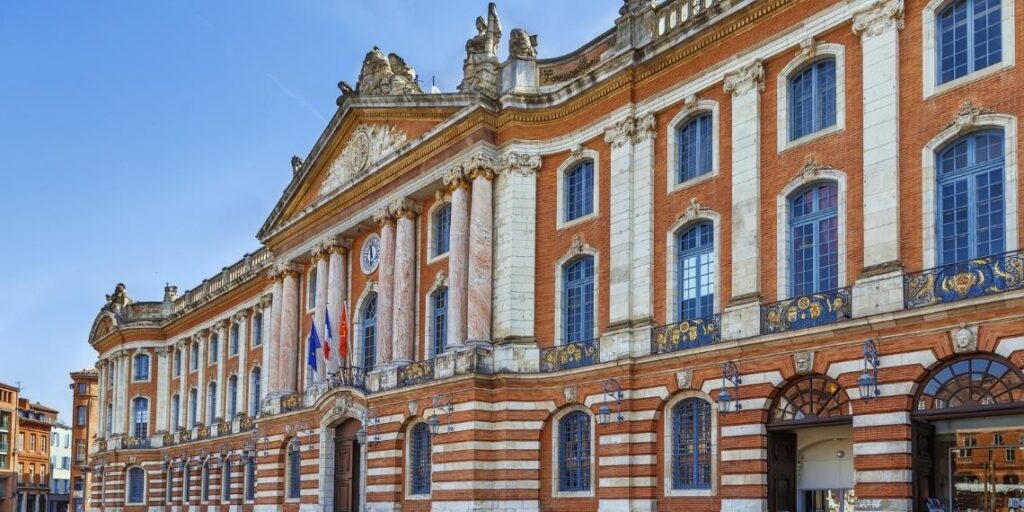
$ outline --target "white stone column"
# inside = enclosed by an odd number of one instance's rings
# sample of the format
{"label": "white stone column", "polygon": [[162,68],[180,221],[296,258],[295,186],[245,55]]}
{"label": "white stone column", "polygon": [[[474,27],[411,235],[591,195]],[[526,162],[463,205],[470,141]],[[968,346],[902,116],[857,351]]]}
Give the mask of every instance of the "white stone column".
{"label": "white stone column", "polygon": [[[253,314],[254,308],[247,308],[238,312],[233,318],[238,325],[239,339],[238,370],[237,375],[236,404],[236,415],[239,413],[249,414],[247,395],[248,396],[249,375],[247,363],[251,340],[249,325],[249,319]],[[233,421],[233,417],[225,419]]]}
{"label": "white stone column", "polygon": [[189,425],[187,412],[188,410],[187,384],[190,366],[189,358],[190,354],[189,346],[190,342],[190,338],[184,338],[177,343],[177,347],[181,354],[181,370],[179,378],[179,426],[187,427]]}
{"label": "white stone column", "polygon": [[384,208],[375,215],[375,220],[380,224],[381,252],[378,272],[380,276],[377,304],[377,327],[376,366],[382,366],[391,362],[393,354],[392,348],[393,332],[394,283],[395,245],[395,221],[390,208]]}
{"label": "white stone column", "polygon": [[262,308],[263,316],[263,332],[261,366],[261,394],[266,397],[271,390],[270,367],[275,366],[273,358],[273,344],[271,343],[272,333],[276,328],[277,317],[273,315],[274,303],[280,301],[280,294],[276,295],[272,294],[263,297],[260,304]]}
{"label": "white stone column", "polygon": [[395,204],[394,213],[397,217],[396,223],[394,267],[394,313],[392,333],[393,347],[392,363],[406,365],[413,361],[415,332],[416,268],[416,236],[415,223],[419,208],[412,200],[404,199]]}
{"label": "white stone column", "polygon": [[[630,304],[630,317],[633,327],[651,323],[653,316],[652,304],[653,290],[653,259],[654,241],[653,222],[654,194],[653,190],[654,170],[654,142],[656,134],[656,120],[653,113],[638,119],[633,136],[633,159],[631,176],[632,190],[631,249]],[[649,351],[649,345],[644,344],[643,349]],[[650,352],[645,353],[636,355],[646,355]]]}
{"label": "white stone column", "polygon": [[106,431],[105,412],[106,408],[107,394],[106,377],[108,369],[108,363],[106,359],[99,359],[95,366],[97,370],[98,378],[98,397],[97,401],[99,414],[97,416],[100,420],[97,429],[99,439],[106,439],[108,435]]}
{"label": "white stone column", "polygon": [[461,348],[467,340],[468,272],[469,248],[469,230],[470,210],[467,177],[461,166],[456,166],[444,173],[443,180],[451,194],[450,238],[448,260],[448,274],[449,280],[447,322],[447,349],[451,350]]}
{"label": "white stone column", "polygon": [[899,32],[903,24],[903,0],[890,0],[886,2],[877,2],[854,14],[853,33],[860,35],[862,48],[863,106],[863,212],[864,268],[855,285],[852,304],[854,317],[901,310],[903,306],[903,284],[899,246]]}
{"label": "white stone column", "polygon": [[[510,152],[501,158],[500,171],[494,182],[494,244],[493,337],[496,343],[513,342],[525,342],[535,345],[534,317],[535,313],[534,299],[536,266],[536,242],[537,176],[541,166],[541,156]],[[449,278],[449,301],[451,298],[451,278]]]}
{"label": "white stone column", "polygon": [[[617,122],[606,128],[604,140],[610,145],[610,209],[609,213],[610,235],[609,242],[610,246],[609,263],[610,267],[609,286],[609,330],[613,331],[628,325],[630,310],[630,288],[632,261],[631,225],[632,195],[631,177],[632,159],[632,137],[635,126],[635,119],[631,116]],[[598,181],[600,177],[595,175],[594,180]],[[595,198],[595,203],[599,202],[600,198]]]}
{"label": "white stone column", "polygon": [[[316,285],[314,315],[314,320],[322,343],[326,342],[325,315],[328,298],[328,285],[329,279],[328,260],[330,247],[329,243],[318,243],[313,250],[313,258],[316,269]],[[315,379],[322,379],[326,377],[329,370],[322,358],[318,354],[318,375],[314,376],[307,366],[306,376],[307,385]],[[306,353],[304,348],[302,356],[304,362]]]}
{"label": "white stone column", "polygon": [[297,265],[289,263],[282,265],[281,272],[283,276],[278,355],[269,366],[278,366],[278,380],[275,390],[286,394],[296,392],[299,363],[300,330],[299,315],[299,273]]}
{"label": "white stone column", "polygon": [[276,265],[267,275],[273,280],[271,295],[270,330],[264,332],[267,338],[264,342],[264,361],[263,372],[266,386],[264,388],[269,395],[279,392],[278,385],[279,380],[278,375],[280,371],[279,353],[281,317],[281,305],[283,301],[283,275]]}
{"label": "white stone column", "polygon": [[732,95],[732,193],[731,252],[732,258],[731,303],[726,309],[722,321],[723,338],[728,340],[751,337],[759,334],[760,300],[760,185],[759,168],[760,136],[760,94],[763,88],[763,67],[760,60],[756,60],[725,76],[724,90]]}
{"label": "white stone column", "polygon": [[217,348],[218,352],[217,371],[216,376],[217,394],[216,413],[219,418],[225,419],[226,413],[226,393],[225,376],[227,355],[230,342],[229,338],[231,321],[227,319],[220,321],[217,325],[217,329],[219,342]]}
{"label": "white stone column", "polygon": [[126,352],[122,351],[117,354],[115,359],[114,392],[114,407],[113,412],[114,434],[120,434],[125,433],[125,418],[127,413],[124,406],[124,398],[126,391],[126,378],[125,365],[127,358]]}
{"label": "white stone column", "polygon": [[472,186],[469,243],[469,260],[467,298],[467,339],[472,343],[491,343],[492,337],[491,323],[492,317],[493,253],[493,189],[494,169],[480,166],[471,172]]}
{"label": "white stone column", "polygon": [[157,387],[157,396],[155,416],[155,432],[168,431],[168,419],[167,414],[170,389],[170,368],[169,361],[170,347],[161,347],[156,349],[157,361],[157,370],[152,375]]}
{"label": "white stone column", "polygon": [[[340,323],[340,313],[347,297],[348,277],[346,272],[348,251],[351,246],[351,241],[339,237],[335,237],[329,247],[327,304],[330,312],[333,330],[331,334],[336,343],[340,343],[339,331]],[[339,346],[333,346],[332,359],[335,365],[339,367],[350,365],[348,361],[341,361]],[[351,357],[352,349],[348,347],[348,357]]]}
{"label": "white stone column", "polygon": [[206,403],[207,388],[208,384],[206,381],[206,368],[208,365],[207,349],[209,341],[210,333],[209,329],[202,329],[197,335],[196,343],[198,344],[197,358],[198,368],[197,391],[197,404],[196,417],[199,422],[207,426],[211,425],[213,418],[207,418]]}

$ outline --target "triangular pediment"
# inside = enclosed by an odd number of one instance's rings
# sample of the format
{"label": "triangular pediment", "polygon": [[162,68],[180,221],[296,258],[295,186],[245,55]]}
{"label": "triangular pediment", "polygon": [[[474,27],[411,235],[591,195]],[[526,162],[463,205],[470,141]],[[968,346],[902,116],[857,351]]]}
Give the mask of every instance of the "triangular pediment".
{"label": "triangular pediment", "polygon": [[426,141],[445,129],[456,114],[474,103],[473,98],[462,94],[432,94],[380,98],[362,97],[343,103],[306,159],[293,159],[293,178],[257,236],[263,241],[285,224],[301,216],[370,176],[387,168],[390,164],[415,151]]}

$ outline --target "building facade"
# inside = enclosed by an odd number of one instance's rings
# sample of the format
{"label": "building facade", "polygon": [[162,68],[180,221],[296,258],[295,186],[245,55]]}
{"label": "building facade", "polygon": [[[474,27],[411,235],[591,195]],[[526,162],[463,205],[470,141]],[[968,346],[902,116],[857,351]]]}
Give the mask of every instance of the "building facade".
{"label": "building facade", "polygon": [[17,503],[15,499],[18,477],[15,445],[15,441],[18,437],[18,400],[19,388],[0,382],[0,512],[17,512]]}
{"label": "building facade", "polygon": [[50,437],[50,464],[51,470],[49,486],[50,490],[47,500],[47,512],[67,512],[69,507],[71,467],[72,457],[71,428],[61,423],[55,423],[52,427]]}
{"label": "building facade", "polygon": [[[1024,40],[1014,27],[1021,0],[670,0],[659,2],[626,0],[613,27],[569,55],[538,60],[535,36],[518,27],[505,34],[492,3],[468,43],[459,92],[424,93],[401,56],[370,50],[355,87],[343,81],[336,113],[306,158],[293,157],[291,181],[257,235],[263,246],[182,295],[169,284],[161,301],[134,301],[120,283],[93,323],[89,341],[97,352],[99,422],[89,464],[91,506],[106,510],[403,511],[875,511],[1020,509],[1024,491],[1019,482],[1024,430],[1024,258],[1021,254],[1017,119],[1024,111],[1014,59]],[[507,59],[497,57],[507,34]]]}
{"label": "building facade", "polygon": [[96,435],[98,423],[98,373],[93,369],[86,369],[70,373],[72,398],[71,440],[70,449],[71,464],[68,478],[71,483],[71,489],[69,499],[69,510],[76,512],[83,512],[89,508],[88,491],[90,487],[90,473],[86,471],[88,467],[89,451]]}
{"label": "building facade", "polygon": [[19,512],[47,512],[48,498],[52,468],[50,464],[50,450],[51,430],[57,422],[57,411],[21,396],[18,400],[17,460],[16,458],[18,481],[15,499],[17,500]]}

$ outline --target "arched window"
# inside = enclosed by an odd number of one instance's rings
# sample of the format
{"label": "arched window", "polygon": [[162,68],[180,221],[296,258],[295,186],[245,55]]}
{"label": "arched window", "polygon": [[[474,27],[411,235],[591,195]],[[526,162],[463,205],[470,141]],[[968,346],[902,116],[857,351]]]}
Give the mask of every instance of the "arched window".
{"label": "arched window", "polygon": [[251,371],[250,398],[250,415],[254,417],[258,416],[261,412],[261,403],[262,399],[261,392],[261,367],[256,367]]}
{"label": "arched window", "polygon": [[232,375],[229,379],[228,384],[227,407],[227,419],[230,420],[236,416],[237,412],[238,390],[238,379],[236,375]]}
{"label": "arched window", "polygon": [[563,322],[563,345],[592,339],[594,335],[594,260],[592,256],[586,255],[569,262],[563,269],[563,304],[562,308]]}
{"label": "arched window", "polygon": [[174,468],[172,463],[168,463],[163,465],[163,470],[165,477],[165,486],[164,505],[170,506],[172,502],[173,490],[173,484],[174,480],[173,478]]}
{"label": "arched window", "polygon": [[410,431],[409,452],[409,464],[410,494],[417,495],[429,495],[431,490],[431,433],[428,425],[422,422],[415,425]]}
{"label": "arched window", "polygon": [[198,423],[198,395],[196,389],[192,388],[189,392],[189,428],[195,428]]}
{"label": "arched window", "polygon": [[375,365],[376,360],[377,308],[377,295],[374,293],[367,297],[363,306],[361,316],[362,328],[363,367],[364,371],[370,371]]}
{"label": "arched window", "polygon": [[141,440],[147,439],[148,435],[148,427],[149,405],[148,399],[144,397],[136,397],[132,403],[133,430],[132,435]]}
{"label": "arched window", "polygon": [[211,477],[210,472],[211,469],[208,461],[204,461],[201,470],[201,501],[205,502],[209,501],[210,481]]}
{"label": "arched window", "polygon": [[287,475],[288,479],[287,486],[287,495],[289,499],[296,499],[300,497],[301,483],[301,458],[300,443],[297,438],[293,438],[287,445]]}
{"label": "arched window", "polygon": [[183,467],[183,473],[182,477],[183,481],[183,486],[182,503],[184,504],[189,502],[191,498],[190,494],[191,490],[191,470],[190,466],[186,463]]}
{"label": "arched window", "polygon": [[700,398],[685,398],[672,408],[672,488],[677,490],[688,489],[711,489],[711,481],[713,450],[712,424],[711,420],[712,410],[710,403]]}
{"label": "arched window", "polygon": [[592,213],[594,204],[594,168],[593,161],[587,160],[576,165],[564,175],[564,194],[565,200],[564,207],[565,217],[564,221],[568,222],[583,217]]}
{"label": "arched window", "polygon": [[943,265],[1000,253],[1005,250],[1004,169],[1004,138],[1001,130],[987,130],[959,138],[951,142],[938,152],[938,218],[936,223],[938,231],[939,264]]}
{"label": "arched window", "polygon": [[199,345],[197,341],[191,345],[190,364],[190,368],[192,372],[198,370],[199,362]]}
{"label": "arched window", "polygon": [[560,492],[581,492],[590,491],[591,485],[591,436],[590,432],[591,422],[590,416],[582,411],[574,411],[561,418],[558,425],[558,488]]}
{"label": "arched window", "polygon": [[171,425],[172,431],[178,430],[181,426],[181,420],[180,416],[181,412],[181,399],[180,395],[176,394],[172,397],[171,412],[172,416]]}
{"label": "arched window", "polygon": [[221,460],[222,468],[221,483],[220,481],[222,498],[224,503],[230,502],[231,496],[232,463],[225,458]]}
{"label": "arched window", "polygon": [[214,363],[218,362],[219,354],[219,336],[216,334],[211,334],[209,341],[209,351],[208,357],[209,363]]}
{"label": "arched window", "polygon": [[796,297],[830,290],[838,287],[839,252],[838,248],[839,228],[837,187],[835,183],[830,182],[813,185],[800,191],[790,200],[790,245],[791,268],[790,295]]}
{"label": "arched window", "polygon": [[450,236],[451,204],[447,203],[437,208],[433,215],[433,222],[432,245],[433,247],[432,256],[439,256],[449,252]]}
{"label": "arched window", "polygon": [[791,141],[835,125],[836,121],[836,63],[834,58],[825,58],[811,63],[790,76],[788,85],[790,133]]}
{"label": "arched window", "polygon": [[994,355],[968,357],[954,360],[937,368],[921,388],[916,401],[916,411],[937,411],[962,407],[969,408],[1018,404],[1024,397],[1024,374],[1010,361]]}
{"label": "arched window", "polygon": [[[1020,479],[1018,475],[1010,473],[1012,474],[1007,474],[1003,476],[1002,483],[1006,485],[1017,485],[1020,483]],[[1012,453],[1008,451],[1007,453]]]}
{"label": "arched window", "polygon": [[208,425],[212,424],[217,417],[217,386],[216,382],[211,382],[208,386],[208,391],[206,399],[207,407],[206,422]]}
{"label": "arched window", "polygon": [[936,15],[938,59],[938,84],[945,83],[1000,62],[1002,58],[1002,17],[1000,0],[957,0],[952,2]]}
{"label": "arched window", "polygon": [[134,373],[133,380],[138,381],[145,381],[149,380],[149,367],[150,359],[148,355],[143,353],[139,353],[134,356],[133,361]]}
{"label": "arched window", "polygon": [[711,113],[703,113],[691,119],[677,129],[678,162],[676,171],[677,182],[681,183],[711,172],[713,168],[713,126]]}
{"label": "arched window", "polygon": [[251,344],[253,348],[257,347],[262,345],[263,329],[263,312],[254,313],[253,319],[252,334],[252,340]]}
{"label": "arched window", "polygon": [[174,376],[181,376],[181,352],[178,348],[174,350],[173,360]]}
{"label": "arched window", "polygon": [[448,295],[447,288],[441,287],[436,290],[431,296],[431,321],[430,323],[433,354],[435,357],[444,352],[446,344],[446,334]]}
{"label": "arched window", "polygon": [[256,458],[249,454],[246,458],[245,489],[245,501],[253,501],[255,496],[256,476]]}
{"label": "arched window", "polygon": [[849,416],[851,414],[848,393],[837,381],[827,376],[818,374],[812,374],[800,378],[789,383],[774,400],[769,416],[769,422],[776,423],[806,421],[828,421]]}
{"label": "arched window", "polygon": [[133,467],[128,470],[128,498],[127,502],[130,504],[141,504],[145,502],[145,493],[146,477],[145,470],[139,467]]}
{"label": "arched window", "polygon": [[230,338],[229,346],[229,350],[231,355],[236,355],[239,353],[240,341],[240,328],[238,324],[232,324],[230,329],[229,340]]}
{"label": "arched window", "polygon": [[682,232],[678,237],[677,246],[678,253],[677,262],[677,287],[679,299],[677,309],[678,320],[698,319],[712,315],[714,311],[715,265],[713,247],[713,225],[709,222],[703,222]]}

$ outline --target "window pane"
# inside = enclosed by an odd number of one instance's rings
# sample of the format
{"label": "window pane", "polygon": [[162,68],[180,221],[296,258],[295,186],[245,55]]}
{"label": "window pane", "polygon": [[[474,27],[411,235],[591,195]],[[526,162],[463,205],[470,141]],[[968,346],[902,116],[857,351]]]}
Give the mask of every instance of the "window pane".
{"label": "window pane", "polygon": [[578,165],[565,174],[564,180],[565,204],[565,221],[570,221],[588,215],[593,212],[593,162],[587,161]]}

